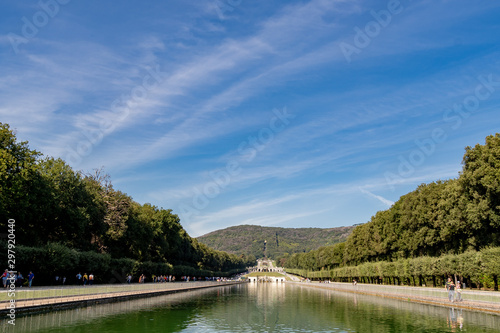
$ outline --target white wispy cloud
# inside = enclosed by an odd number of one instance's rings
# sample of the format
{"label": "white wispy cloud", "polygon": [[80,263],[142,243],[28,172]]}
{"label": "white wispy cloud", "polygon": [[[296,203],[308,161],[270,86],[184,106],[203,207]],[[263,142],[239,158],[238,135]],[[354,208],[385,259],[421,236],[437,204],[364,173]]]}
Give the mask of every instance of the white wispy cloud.
{"label": "white wispy cloud", "polygon": [[[389,191],[387,181],[384,177],[368,176],[366,178],[354,180],[350,182],[341,182],[321,186],[310,184],[309,188],[302,188],[298,186],[293,189],[293,195],[278,189],[274,193],[268,192],[257,195],[249,195],[246,202],[238,204],[231,200],[230,208],[216,209],[207,208],[193,213],[189,220],[183,219],[184,226],[194,235],[200,235],[218,228],[241,224],[275,225],[285,221],[299,220],[304,217],[318,215],[330,211],[332,216],[337,216],[342,209],[333,203],[341,202],[347,198],[354,198],[360,192],[368,197],[373,198],[383,204],[377,210],[386,209],[393,205],[394,201],[372,192],[383,192],[395,194]],[[428,183],[436,180],[454,178],[458,176],[457,166],[449,165],[438,168],[423,168],[410,177],[402,177],[400,182],[395,186],[403,186],[410,185],[412,190],[422,183]],[[366,221],[377,211],[375,210],[366,217]],[[222,196],[225,200],[232,195],[230,190],[227,196]],[[332,218],[331,226],[335,223]],[[187,204],[192,205],[188,199]],[[357,200],[358,206],[361,201]]]}
{"label": "white wispy cloud", "polygon": [[[225,168],[228,161],[237,161],[243,169],[193,221],[192,228],[207,230],[219,224],[247,223],[278,224],[313,217],[331,218],[329,213],[341,214],[341,208],[362,201],[374,209],[386,208],[405,190],[422,182],[455,177],[460,165],[452,165],[443,147],[463,146],[462,136],[477,140],[474,135],[495,127],[495,111],[500,99],[494,94],[457,130],[450,130],[450,123],[443,123],[443,112],[473,93],[478,83],[477,76],[500,73],[499,53],[491,45],[497,45],[497,34],[460,29],[460,25],[480,24],[478,17],[496,9],[494,3],[486,3],[473,6],[462,0],[455,2],[453,11],[447,1],[404,2],[405,9],[348,63],[338,46],[341,41],[353,42],[356,27],[362,27],[373,18],[369,11],[385,9],[388,2],[311,0],[286,3],[265,3],[269,10],[244,2],[222,20],[218,18],[212,2],[178,3],[168,12],[135,17],[134,29],[125,30],[118,38],[90,37],[100,32],[70,8],[14,56],[0,50],[7,60],[0,64],[0,117],[11,124],[38,149],[49,155],[66,157],[69,149],[75,150],[99,132],[102,122],[113,123],[113,129],[97,139],[77,167],[88,170],[103,165],[112,173],[118,174],[117,182],[137,191],[141,199],[165,206],[188,202],[192,199],[194,187],[200,189],[213,180],[209,173]],[[449,138],[408,175],[395,180],[392,190],[384,176],[387,171],[397,175],[400,158],[419,148],[414,140],[428,139],[435,128],[444,128]],[[268,126],[274,108],[284,108],[296,117],[250,161],[238,149],[241,144]],[[158,65],[161,78],[139,101],[129,96]],[[72,32],[71,39],[51,28],[61,26]],[[0,34],[0,46],[10,48],[8,38]],[[114,109],[113,102],[118,99],[130,106]],[[106,26],[125,27],[108,20]],[[463,54],[455,59],[455,49]]]}
{"label": "white wispy cloud", "polygon": [[369,196],[378,200],[389,207],[391,207],[394,203],[394,202],[383,197],[379,195],[377,195],[365,189],[361,188],[359,190],[363,193],[368,195]]}

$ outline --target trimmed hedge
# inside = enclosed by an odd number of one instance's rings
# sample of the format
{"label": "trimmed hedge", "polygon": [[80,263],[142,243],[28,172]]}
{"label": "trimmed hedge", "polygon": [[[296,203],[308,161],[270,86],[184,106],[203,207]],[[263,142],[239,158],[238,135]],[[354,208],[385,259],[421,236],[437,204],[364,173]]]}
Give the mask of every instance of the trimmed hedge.
{"label": "trimmed hedge", "polygon": [[497,291],[500,274],[500,247],[485,249],[481,251],[469,251],[456,255],[445,255],[438,257],[421,257],[410,259],[402,259],[390,262],[389,261],[369,262],[354,266],[346,266],[330,270],[312,271],[300,269],[285,269],[289,273],[312,279],[328,279],[338,282],[349,282],[355,279],[364,283],[369,283],[442,286],[448,277],[456,275],[460,281],[464,281],[468,287],[485,288],[492,288]]}

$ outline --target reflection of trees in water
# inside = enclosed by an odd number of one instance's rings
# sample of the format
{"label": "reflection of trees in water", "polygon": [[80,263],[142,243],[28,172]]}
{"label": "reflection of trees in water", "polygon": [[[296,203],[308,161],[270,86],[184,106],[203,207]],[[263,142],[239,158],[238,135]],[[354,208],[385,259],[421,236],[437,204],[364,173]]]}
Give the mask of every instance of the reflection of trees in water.
{"label": "reflection of trees in water", "polygon": [[500,324],[500,316],[441,307],[377,297],[339,292],[298,285],[267,283],[254,283],[252,284],[175,294],[157,297],[56,312],[16,319],[16,332],[46,330],[62,325],[72,325],[86,331],[98,330],[101,325],[113,326],[114,331],[187,332],[261,332],[265,331],[322,332],[385,332],[459,331],[461,323],[468,332],[496,332]]}
{"label": "reflection of trees in water", "polygon": [[500,316],[483,312],[473,311],[469,311],[458,308],[436,306],[412,302],[401,301],[384,298],[359,295],[360,299],[358,300],[364,303],[369,302],[376,304],[382,307],[402,310],[403,309],[417,315],[423,316],[424,318],[429,317],[436,318],[443,322],[451,318],[450,313],[454,314],[455,321],[460,325],[460,321],[464,327],[470,328],[477,327],[479,328],[478,332],[481,332],[481,329],[490,329],[494,332],[498,332],[498,327],[500,327]]}
{"label": "reflection of trees in water", "polygon": [[[313,293],[323,293],[331,295],[330,301],[336,302],[334,313],[335,319],[360,332],[368,331],[372,332],[397,331],[419,332],[436,330],[441,327],[445,331],[450,328],[453,321],[453,327],[466,329],[470,332],[497,332],[500,325],[500,316],[481,312],[475,312],[454,308],[435,306],[419,303],[396,300],[387,298],[316,289],[308,288]],[[338,305],[343,304],[347,305],[344,308]],[[363,318],[368,320],[359,320]]]}
{"label": "reflection of trees in water", "polygon": [[[370,296],[315,289],[304,286],[290,286],[271,288],[274,284],[249,285],[249,292],[256,295],[259,311],[259,315],[264,318],[259,322],[266,323],[269,329],[288,327],[293,330],[300,328],[304,330],[321,331],[328,327],[336,327],[346,330],[353,329],[360,332],[415,331],[430,330],[446,331],[450,308]],[[486,313],[464,311],[460,310],[456,314],[457,327],[467,327],[468,331],[485,332],[496,332],[500,324],[500,317]],[[253,328],[258,328],[256,324]]]}

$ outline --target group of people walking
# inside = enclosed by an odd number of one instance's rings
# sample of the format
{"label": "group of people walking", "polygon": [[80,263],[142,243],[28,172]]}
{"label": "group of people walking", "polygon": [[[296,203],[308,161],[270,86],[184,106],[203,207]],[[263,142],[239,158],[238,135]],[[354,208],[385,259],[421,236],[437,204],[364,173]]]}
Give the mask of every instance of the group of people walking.
{"label": "group of people walking", "polygon": [[[152,275],[152,282],[174,282],[175,280],[175,276],[169,275],[159,275],[161,276]],[[139,277],[138,282],[141,283],[145,283],[146,281],[146,275],[142,274]],[[126,278],[126,280],[128,284],[132,283],[133,277],[131,274],[128,274]]]}
{"label": "group of people walking", "polygon": [[[152,282],[156,283],[171,282],[175,282],[176,279],[175,276],[171,275],[160,275],[158,276],[153,274],[152,277]],[[139,283],[143,283],[146,281],[146,277],[143,273],[139,278]],[[133,276],[129,275],[127,281],[128,279],[128,283],[130,283],[132,279],[132,277]]]}
{"label": "group of people walking", "polygon": [[451,278],[448,278],[448,282],[447,280],[445,287],[448,292],[448,298],[450,302],[461,301],[463,301],[462,296],[462,286],[459,280],[458,282],[457,280],[456,285]]}
{"label": "group of people walking", "polygon": [[[5,269],[2,275],[2,280],[4,288],[7,288],[10,284],[15,283],[16,287],[21,287],[25,284],[29,287],[31,287],[35,275],[31,271],[27,277],[28,281],[29,282],[25,283],[25,277],[19,272],[15,272]],[[95,280],[95,275],[91,273],[89,274],[85,273],[82,275],[80,271],[76,276],[77,285],[93,285]],[[161,282],[175,282],[177,278],[173,275],[152,275],[152,282],[158,283]],[[66,283],[66,276],[60,277],[58,274],[54,279],[56,285],[60,284],[65,285]],[[180,281],[197,281],[196,277],[182,276]],[[142,274],[139,277],[139,283],[146,283],[146,275]],[[126,277],[126,282],[131,283],[133,279],[132,275],[129,273]]]}
{"label": "group of people walking", "polygon": [[[2,275],[2,279],[3,287],[6,288],[11,284],[15,284],[16,287],[22,287],[24,283],[24,279],[25,279],[21,272],[10,271],[6,268]],[[28,279],[28,287],[32,287],[32,282],[34,278],[34,274],[31,270],[27,277]]]}
{"label": "group of people walking", "polygon": [[93,285],[95,278],[95,277],[92,273],[88,275],[85,273],[82,275],[80,271],[76,276],[78,286],[79,285],[87,286],[85,285],[89,284],[87,285]]}

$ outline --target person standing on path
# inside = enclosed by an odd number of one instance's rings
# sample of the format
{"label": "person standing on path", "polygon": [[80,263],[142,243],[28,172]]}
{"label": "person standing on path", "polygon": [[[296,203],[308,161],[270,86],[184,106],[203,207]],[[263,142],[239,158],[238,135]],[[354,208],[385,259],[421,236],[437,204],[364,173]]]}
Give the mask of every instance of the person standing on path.
{"label": "person standing on path", "polygon": [[4,288],[8,287],[7,286],[8,271],[6,268],[4,272],[2,275],[2,280]]}
{"label": "person standing on path", "polygon": [[460,281],[457,281],[456,287],[455,290],[455,300],[458,301],[463,301],[462,296],[462,290]]}
{"label": "person standing on path", "polygon": [[34,279],[34,275],[32,271],[31,270],[28,276],[29,288],[31,288],[33,279]]}
{"label": "person standing on path", "polygon": [[93,285],[94,277],[95,276],[91,273],[90,272],[89,279],[89,285]]}
{"label": "person standing on path", "polygon": [[83,278],[83,285],[85,286],[87,284],[88,278],[87,273],[84,273]]}
{"label": "person standing on path", "polygon": [[83,284],[82,283],[82,276],[80,272],[76,275],[77,283],[79,285]]}
{"label": "person standing on path", "polygon": [[17,286],[21,288],[22,288],[24,278],[21,272],[19,272],[17,276]]}
{"label": "person standing on path", "polygon": [[453,302],[454,300],[455,289],[455,285],[450,277],[448,280],[446,284],[446,288],[448,291],[448,298],[450,302]]}

